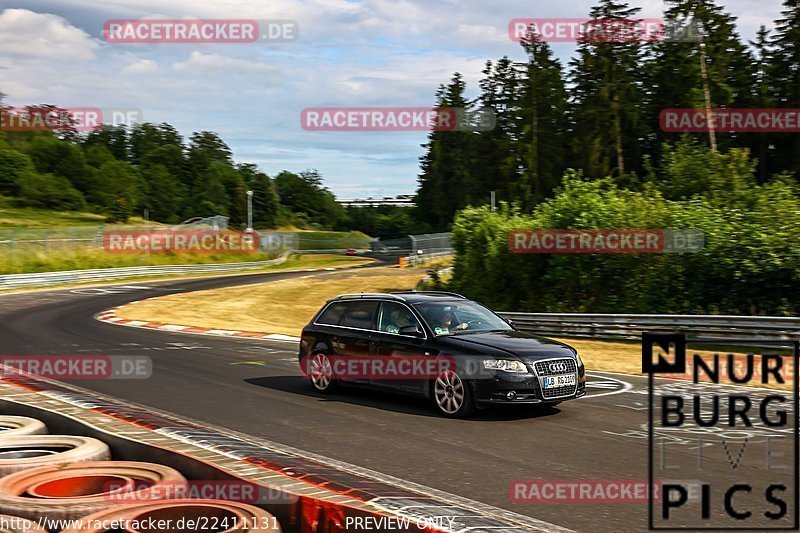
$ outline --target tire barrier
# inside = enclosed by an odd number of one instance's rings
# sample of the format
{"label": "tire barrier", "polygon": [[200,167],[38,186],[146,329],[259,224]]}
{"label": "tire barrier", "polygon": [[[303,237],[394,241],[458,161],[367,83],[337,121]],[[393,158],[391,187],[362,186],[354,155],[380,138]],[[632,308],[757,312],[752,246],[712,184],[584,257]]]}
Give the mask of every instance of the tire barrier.
{"label": "tire barrier", "polygon": [[36,419],[32,418],[16,416],[0,416],[0,437],[28,435],[38,435],[47,434],[48,430],[44,423]]}
{"label": "tire barrier", "polygon": [[31,519],[46,517],[53,520],[75,519],[106,509],[120,501],[130,501],[157,499],[160,493],[159,488],[175,490],[187,485],[186,479],[177,471],[169,467],[151,463],[119,461],[77,463],[56,467],[48,466],[20,471],[0,479],[0,512]]}
{"label": "tire barrier", "polygon": [[47,533],[38,523],[16,516],[4,515],[0,515],[0,533]]}
{"label": "tire barrier", "polygon": [[[216,533],[235,533],[264,532],[281,533],[281,529],[273,515],[252,505],[216,500],[171,500],[147,504],[123,506],[99,512],[82,518],[81,526],[65,529],[60,533],[104,533],[111,530],[97,528],[109,523],[126,524],[125,529],[114,529],[113,532],[147,533],[159,531],[167,533],[174,532],[210,530]],[[138,529],[133,529],[135,524],[139,525]]]}
{"label": "tire barrier", "polygon": [[0,478],[13,473],[31,468],[46,466],[55,466],[80,462],[105,461],[110,459],[110,451],[107,445],[101,441],[93,438],[58,435],[31,435],[23,436],[0,437]]}

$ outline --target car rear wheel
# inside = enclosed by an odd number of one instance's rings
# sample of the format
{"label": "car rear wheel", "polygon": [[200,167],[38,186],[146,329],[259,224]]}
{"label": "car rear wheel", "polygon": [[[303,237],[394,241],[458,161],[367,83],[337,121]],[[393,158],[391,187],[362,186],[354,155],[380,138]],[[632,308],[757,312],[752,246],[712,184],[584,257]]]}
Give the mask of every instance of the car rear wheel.
{"label": "car rear wheel", "polygon": [[461,379],[457,372],[450,370],[443,370],[432,383],[432,393],[433,405],[439,413],[445,416],[455,418],[462,418],[470,415],[474,410],[474,404],[471,391],[469,385]]}
{"label": "car rear wheel", "polygon": [[309,367],[309,376],[314,387],[318,392],[327,393],[333,392],[337,388],[338,382],[334,377],[333,370],[333,366],[328,356],[324,353],[317,353],[312,355]]}

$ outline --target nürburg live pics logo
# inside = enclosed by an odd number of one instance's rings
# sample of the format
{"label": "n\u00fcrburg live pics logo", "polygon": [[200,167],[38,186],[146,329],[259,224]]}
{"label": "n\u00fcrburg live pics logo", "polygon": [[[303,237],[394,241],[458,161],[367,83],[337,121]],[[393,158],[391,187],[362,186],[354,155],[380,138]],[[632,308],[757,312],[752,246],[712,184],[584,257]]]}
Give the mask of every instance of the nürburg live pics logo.
{"label": "n\u00fcrburg live pics logo", "polygon": [[644,333],[642,339],[642,371],[648,375],[648,516],[650,530],[727,530],[750,531],[798,530],[798,517],[798,384],[796,372],[800,343],[792,341],[737,340],[734,346],[725,345],[719,340],[688,340],[684,334],[662,333]]}

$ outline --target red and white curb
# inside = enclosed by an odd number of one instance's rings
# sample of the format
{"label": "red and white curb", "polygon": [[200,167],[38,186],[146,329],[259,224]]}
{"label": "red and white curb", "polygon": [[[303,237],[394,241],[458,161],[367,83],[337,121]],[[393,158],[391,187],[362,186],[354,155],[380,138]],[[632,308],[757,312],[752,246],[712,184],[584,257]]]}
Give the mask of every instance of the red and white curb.
{"label": "red and white curb", "polygon": [[[157,296],[136,301],[111,308],[96,314],[94,318],[102,322],[123,326],[172,332],[203,335],[246,338],[295,342],[299,342],[301,338],[282,334],[226,330],[174,324],[168,324],[150,321],[130,320],[120,317],[119,313],[128,307],[141,302],[162,298],[164,296]],[[312,268],[288,271],[282,273],[331,271],[352,268],[344,266],[340,267]]]}
{"label": "red and white curb", "polygon": [[148,321],[129,320],[120,317],[116,314],[128,306],[139,302],[132,302],[134,303],[112,308],[95,315],[95,318],[100,321],[122,326],[181,333],[216,336],[248,338],[258,339],[299,342],[300,338],[281,334],[268,334],[257,332],[253,332],[226,330],[171,324],[166,324]]}

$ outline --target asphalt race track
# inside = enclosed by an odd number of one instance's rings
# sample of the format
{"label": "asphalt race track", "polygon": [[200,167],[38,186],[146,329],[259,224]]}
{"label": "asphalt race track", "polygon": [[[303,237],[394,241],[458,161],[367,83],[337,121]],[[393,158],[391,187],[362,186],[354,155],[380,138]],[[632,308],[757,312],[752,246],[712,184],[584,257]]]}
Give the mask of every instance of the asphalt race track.
{"label": "asphalt race track", "polygon": [[[94,320],[95,313],[132,301],[159,295],[308,276],[309,272],[279,273],[112,285],[94,289],[60,289],[0,296],[0,355],[148,355],[153,361],[153,376],[146,380],[83,380],[74,384],[117,398],[133,401],[243,432],[516,512],[580,531],[640,531],[648,529],[645,503],[511,503],[509,485],[519,479],[579,480],[583,479],[647,480],[647,410],[646,381],[640,377],[590,373],[587,397],[544,412],[521,409],[484,411],[470,420],[446,420],[435,415],[423,401],[366,391],[349,390],[337,396],[318,396],[300,376],[294,343],[173,333],[116,326]],[[760,477],[763,465],[746,457],[738,467],[747,479]],[[726,471],[726,457],[708,452],[705,468]],[[682,451],[688,464],[693,460],[688,438]]]}

